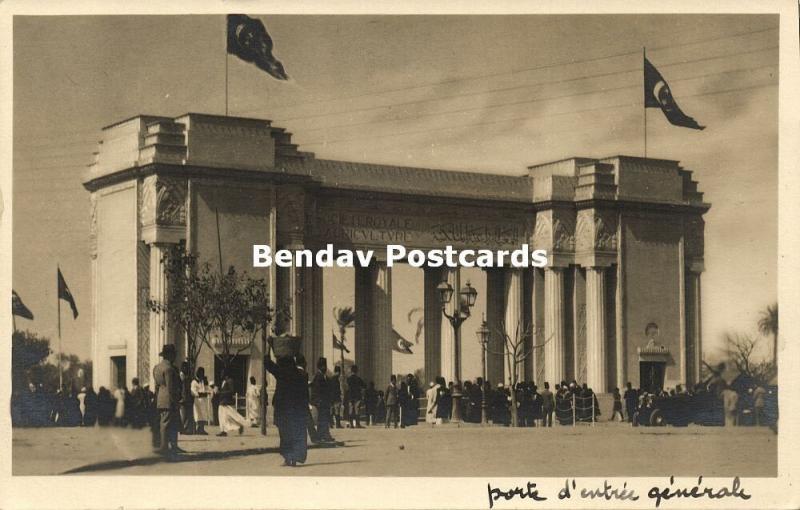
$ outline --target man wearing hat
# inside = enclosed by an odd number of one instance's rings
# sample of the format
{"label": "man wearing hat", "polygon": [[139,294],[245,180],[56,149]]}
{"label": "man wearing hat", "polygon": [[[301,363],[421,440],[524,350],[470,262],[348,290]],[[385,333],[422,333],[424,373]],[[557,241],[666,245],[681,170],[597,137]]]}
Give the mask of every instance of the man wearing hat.
{"label": "man wearing hat", "polygon": [[178,433],[181,425],[180,410],[182,383],[178,371],[174,364],[176,356],[176,350],[174,344],[165,344],[159,354],[162,358],[161,362],[153,368],[153,380],[155,387],[155,394],[156,408],[159,414],[159,424],[160,438],[159,453],[170,458],[183,451],[178,447]]}
{"label": "man wearing hat", "polygon": [[317,370],[312,381],[310,388],[310,395],[309,402],[311,406],[311,411],[316,427],[317,438],[321,441],[330,442],[334,441],[330,433],[331,403],[332,405],[331,385],[327,376],[327,361],[325,357],[320,357],[317,363]]}

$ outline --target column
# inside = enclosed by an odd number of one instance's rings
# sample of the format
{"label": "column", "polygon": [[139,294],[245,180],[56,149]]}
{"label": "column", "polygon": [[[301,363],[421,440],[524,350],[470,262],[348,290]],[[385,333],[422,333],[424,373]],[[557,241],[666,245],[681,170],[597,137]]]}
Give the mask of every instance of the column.
{"label": "column", "polygon": [[[504,317],[505,333],[508,339],[505,346],[506,366],[510,369],[513,362],[516,366],[516,381],[524,380],[524,361],[522,357],[528,348],[525,336],[525,326],[522,316],[522,270],[517,268],[509,268],[504,271],[504,288],[505,292]],[[513,373],[508,373],[506,383],[512,382]],[[516,352],[509,352],[510,348],[516,348]]]}
{"label": "column", "polygon": [[701,320],[701,273],[692,271],[687,268],[687,317],[688,321],[687,342],[687,352],[691,354],[691,359],[686,359],[687,367],[687,385],[690,383],[695,384],[701,380],[700,376],[702,361]]}
{"label": "column", "polygon": [[586,268],[586,332],[587,384],[597,393],[604,393],[608,391],[607,364],[605,320],[605,309],[604,305],[605,293],[604,268],[600,267]]}
{"label": "column", "polygon": [[571,311],[572,315],[573,333],[573,371],[576,381],[587,382],[587,343],[586,339],[587,331],[587,308],[586,303],[587,299],[586,288],[586,269],[582,267],[574,266],[573,291],[573,306]]}
{"label": "column", "polygon": [[565,374],[565,368],[564,349],[565,345],[564,330],[564,277],[563,268],[553,267],[547,267],[545,273],[545,380],[550,382],[551,386],[562,381]]}
{"label": "column", "polygon": [[[453,328],[449,320],[444,317],[441,323],[441,368],[440,373],[447,383],[456,381],[456,353],[455,336]],[[450,302],[446,306],[447,313],[452,316],[457,309],[459,301],[460,281],[460,273],[458,268],[443,268],[441,276],[442,281],[446,281],[453,287],[453,294]]]}
{"label": "column", "polygon": [[[302,304],[300,308],[301,316],[297,319],[301,324],[301,328],[303,351],[309,363],[309,368],[313,370],[318,358],[324,355],[323,306],[323,269],[315,265],[307,268],[302,268],[302,284],[299,299]],[[333,367],[335,360],[328,360],[328,367]]]}
{"label": "column", "polygon": [[367,268],[356,268],[356,334],[355,357],[362,377],[368,384],[371,380],[378,388],[387,383],[392,372],[392,345],[394,341],[392,325],[391,297],[391,269],[383,262],[377,262]]}
{"label": "column", "polygon": [[532,297],[532,318],[534,326],[533,339],[533,379],[537,384],[541,388],[545,379],[545,357],[544,312],[544,269],[538,268],[533,268]]}
{"label": "column", "polygon": [[[168,243],[150,243],[149,283],[150,299],[159,303],[166,304],[169,297],[168,286],[168,280],[165,268],[164,258],[172,245]],[[160,361],[159,354],[165,344],[174,343],[170,330],[167,313],[163,311],[156,313],[151,310],[149,318],[149,346],[150,372],[148,379],[152,378],[152,370]]]}
{"label": "column", "polygon": [[379,262],[372,268],[372,288],[373,312],[372,321],[374,342],[371,355],[373,362],[371,369],[377,389],[388,384],[392,371],[392,358],[394,337],[392,323],[392,301],[391,268],[387,266],[385,262]]}
{"label": "column", "polygon": [[504,305],[505,297],[505,281],[504,270],[499,267],[485,270],[487,286],[486,319],[489,332],[487,359],[487,379],[494,385],[505,380],[504,342],[501,334],[502,330],[502,324],[505,319]]}
{"label": "column", "polygon": [[438,296],[437,287],[441,280],[441,270],[437,268],[431,268],[425,267],[424,272],[424,375],[427,381],[420,381],[425,386],[436,377],[440,375],[441,365],[441,333],[443,318]]}

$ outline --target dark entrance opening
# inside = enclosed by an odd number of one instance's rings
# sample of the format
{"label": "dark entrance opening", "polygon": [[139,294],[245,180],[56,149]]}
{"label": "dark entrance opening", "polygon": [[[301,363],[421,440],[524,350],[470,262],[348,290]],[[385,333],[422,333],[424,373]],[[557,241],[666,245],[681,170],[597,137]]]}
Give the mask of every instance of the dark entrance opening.
{"label": "dark entrance opening", "polygon": [[663,390],[666,363],[664,362],[640,361],[640,386],[641,390],[651,393],[657,393]]}
{"label": "dark entrance opening", "polygon": [[114,384],[116,388],[121,388],[125,387],[127,378],[126,375],[126,356],[111,356],[111,376],[110,381]]}

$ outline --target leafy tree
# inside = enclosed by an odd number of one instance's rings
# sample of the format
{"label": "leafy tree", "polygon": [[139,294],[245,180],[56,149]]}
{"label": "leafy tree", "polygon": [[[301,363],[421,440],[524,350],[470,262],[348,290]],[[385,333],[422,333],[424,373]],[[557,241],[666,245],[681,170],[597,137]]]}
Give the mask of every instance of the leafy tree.
{"label": "leafy tree", "polygon": [[778,303],[773,304],[768,306],[761,312],[761,316],[758,322],[759,331],[766,336],[772,336],[773,342],[773,361],[777,368],[778,338]]}
{"label": "leafy tree", "polygon": [[335,320],[339,329],[339,344],[335,347],[338,347],[340,352],[340,358],[341,374],[339,378],[341,394],[343,399],[345,398],[346,388],[345,355],[346,349],[347,351],[345,334],[347,329],[354,326],[356,318],[356,313],[352,307],[343,307],[341,308],[334,308],[333,312]]}
{"label": "leafy tree", "polygon": [[[50,345],[50,340],[39,336],[35,332],[15,330],[12,335],[12,391],[17,392],[28,386],[30,375],[31,368],[45,364],[47,357],[51,354]],[[36,379],[35,382],[41,382],[41,379]]]}

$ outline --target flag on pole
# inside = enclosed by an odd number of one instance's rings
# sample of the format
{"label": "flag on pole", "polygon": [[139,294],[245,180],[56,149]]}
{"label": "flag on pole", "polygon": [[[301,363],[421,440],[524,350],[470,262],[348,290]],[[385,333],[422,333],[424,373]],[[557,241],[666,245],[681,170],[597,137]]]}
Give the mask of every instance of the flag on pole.
{"label": "flag on pole", "polygon": [[59,268],[58,269],[57,273],[58,281],[58,298],[66,301],[69,303],[72,310],[74,320],[78,315],[78,311],[76,306],[75,301],[67,285]]}
{"label": "flag on pole", "polygon": [[34,316],[28,308],[22,301],[18,294],[12,288],[12,314],[18,316],[22,317],[26,319],[33,320]]}
{"label": "flag on pole", "polygon": [[692,118],[683,113],[673,97],[669,86],[660,73],[646,57],[644,59],[644,100],[645,108],[660,108],[669,122],[674,125],[694,129],[701,130],[705,129],[705,126],[701,126]]}
{"label": "flag on pole", "polygon": [[227,18],[227,52],[236,56],[247,62],[252,63],[276,79],[281,80],[288,80],[288,76],[285,71],[282,63],[272,55],[273,42],[264,25],[261,21],[241,14],[229,14]]}
{"label": "flag on pole", "polygon": [[350,352],[346,345],[336,337],[335,333],[332,332],[332,340],[334,348],[337,349],[344,350],[344,352],[349,353],[351,353]]}
{"label": "flag on pole", "polygon": [[397,352],[404,354],[413,354],[413,351],[409,348],[414,344],[404,338],[394,329],[392,330],[393,334],[394,340],[392,344],[392,349]]}

